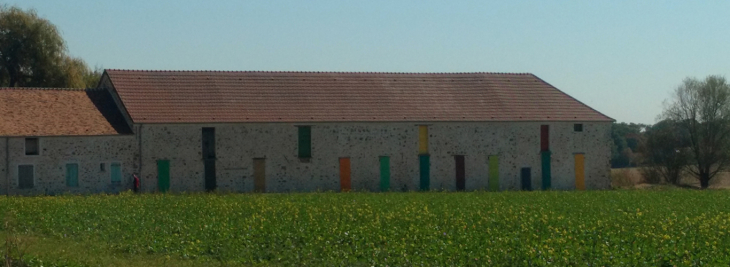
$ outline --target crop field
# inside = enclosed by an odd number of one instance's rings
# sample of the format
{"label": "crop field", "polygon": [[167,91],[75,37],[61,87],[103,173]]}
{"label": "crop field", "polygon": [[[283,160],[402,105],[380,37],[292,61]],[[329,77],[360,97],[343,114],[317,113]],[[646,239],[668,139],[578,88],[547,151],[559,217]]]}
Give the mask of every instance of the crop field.
{"label": "crop field", "polygon": [[[715,190],[706,191],[671,189],[646,191],[543,192],[389,193],[219,194],[173,194],[72,196],[0,198],[0,209],[6,221],[2,232],[36,240],[28,245],[26,258],[37,265],[94,265],[94,258],[108,252],[126,260],[161,258],[155,264],[172,266],[184,263],[195,265],[290,266],[563,266],[589,266],[728,265],[730,261],[730,191]],[[84,253],[91,248],[101,253]]]}

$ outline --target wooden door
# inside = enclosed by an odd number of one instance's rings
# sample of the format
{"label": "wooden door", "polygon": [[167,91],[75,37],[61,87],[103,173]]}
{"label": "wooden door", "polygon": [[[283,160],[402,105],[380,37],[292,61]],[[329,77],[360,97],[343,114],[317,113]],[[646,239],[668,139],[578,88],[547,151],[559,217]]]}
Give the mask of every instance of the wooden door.
{"label": "wooden door", "polygon": [[456,155],[454,156],[455,160],[455,169],[456,187],[457,191],[464,191],[465,189],[465,167],[464,156],[462,155]]}
{"label": "wooden door", "polygon": [[425,191],[431,190],[430,189],[430,156],[428,155],[419,155],[419,159],[420,181],[420,190]]}
{"label": "wooden door", "polygon": [[380,159],[380,189],[383,193],[390,190],[390,157],[386,156],[382,156],[378,159]]}
{"label": "wooden door", "polygon": [[346,192],[351,190],[351,177],[350,158],[341,158],[339,159],[340,167],[340,180],[341,190],[342,192]]}
{"label": "wooden door", "polygon": [[420,125],[422,126],[419,126],[419,141],[418,139],[419,147],[419,154],[428,154],[428,126],[424,125]]}
{"label": "wooden door", "polygon": [[549,149],[549,125],[541,125],[541,147],[541,151],[548,151]]}
{"label": "wooden door", "polygon": [[158,160],[157,163],[157,167],[158,187],[158,191],[164,193],[169,191],[170,185],[170,161],[168,160]]}
{"label": "wooden door", "polygon": [[216,181],[216,163],[215,159],[210,159],[208,160],[204,160],[204,175],[205,187],[206,191],[210,191],[215,190],[217,186]]}
{"label": "wooden door", "polygon": [[71,164],[66,164],[66,185],[69,187],[78,187],[78,164],[74,163],[69,163]]}
{"label": "wooden door", "polygon": [[18,168],[18,188],[21,189],[29,189],[34,187],[34,165],[19,165]]}
{"label": "wooden door", "polygon": [[551,188],[551,152],[549,151],[542,151],[541,153],[541,157],[542,177],[542,190],[546,190]]}
{"label": "wooden door", "polygon": [[265,159],[263,158],[256,158],[253,160],[254,168],[254,191],[256,192],[260,192],[262,193],[266,191],[265,166]]}
{"label": "wooden door", "polygon": [[521,169],[521,189],[526,191],[530,191],[532,190],[531,181],[531,168],[527,167]]}
{"label": "wooden door", "polygon": [[489,164],[488,162],[489,171],[488,169],[489,178],[488,176],[489,190],[492,191],[499,191],[499,163],[498,156],[494,155],[488,157]]}
{"label": "wooden door", "polygon": [[580,153],[582,154],[576,154],[574,155],[575,161],[575,175],[576,183],[575,181],[576,189],[579,190],[585,190],[585,180],[584,159],[584,154]]}
{"label": "wooden door", "polygon": [[202,130],[202,153],[204,164],[204,174],[205,190],[210,191],[215,190],[217,186],[216,181],[216,169],[215,165],[216,160],[215,143],[215,128],[209,127],[203,127]]}
{"label": "wooden door", "polygon": [[111,163],[110,165],[111,179],[112,184],[117,184],[117,185],[121,184],[122,178],[121,167],[121,163]]}

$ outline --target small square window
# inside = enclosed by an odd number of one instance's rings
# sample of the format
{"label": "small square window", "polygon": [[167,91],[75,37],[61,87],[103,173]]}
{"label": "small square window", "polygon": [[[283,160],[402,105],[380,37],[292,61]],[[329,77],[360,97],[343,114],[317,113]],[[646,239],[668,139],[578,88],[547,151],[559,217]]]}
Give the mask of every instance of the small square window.
{"label": "small square window", "polygon": [[25,155],[39,155],[39,139],[37,138],[25,138]]}
{"label": "small square window", "polygon": [[583,124],[574,124],[574,131],[577,132],[582,132],[583,130]]}

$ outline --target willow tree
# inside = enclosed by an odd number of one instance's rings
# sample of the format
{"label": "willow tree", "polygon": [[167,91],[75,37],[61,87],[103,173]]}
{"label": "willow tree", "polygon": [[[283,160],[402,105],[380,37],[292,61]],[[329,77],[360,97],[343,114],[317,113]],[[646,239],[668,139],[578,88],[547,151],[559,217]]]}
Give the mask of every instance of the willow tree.
{"label": "willow tree", "polygon": [[670,102],[666,103],[663,115],[665,119],[670,119],[677,123],[677,126],[686,130],[689,136],[689,144],[692,157],[691,162],[694,166],[688,169],[700,182],[701,188],[707,188],[711,179],[718,173],[727,170],[730,165],[730,87],[724,77],[718,76],[708,76],[704,81],[693,78],[688,78],[676,89]]}
{"label": "willow tree", "polygon": [[18,86],[31,87],[75,87],[79,88],[95,86],[95,80],[88,77],[94,74],[81,59],[70,57],[67,53],[66,45],[55,25],[45,19],[38,16],[33,9],[26,11],[16,7],[0,6],[0,86],[14,87]]}

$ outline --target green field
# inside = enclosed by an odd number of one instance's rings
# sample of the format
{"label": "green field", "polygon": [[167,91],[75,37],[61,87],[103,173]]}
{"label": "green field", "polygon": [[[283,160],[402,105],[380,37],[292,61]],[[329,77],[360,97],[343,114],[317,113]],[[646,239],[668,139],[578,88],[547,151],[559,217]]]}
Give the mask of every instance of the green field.
{"label": "green field", "polygon": [[730,258],[730,191],[706,191],[673,189],[650,191],[540,192],[396,193],[349,193],[140,195],[35,197],[0,198],[0,207],[7,222],[2,232],[19,236],[21,245],[27,247],[25,258],[37,265],[51,266],[55,263],[74,265],[199,265],[368,266],[466,266],[495,265],[516,266],[549,265],[566,266],[606,265],[617,266],[698,265],[729,265]]}

